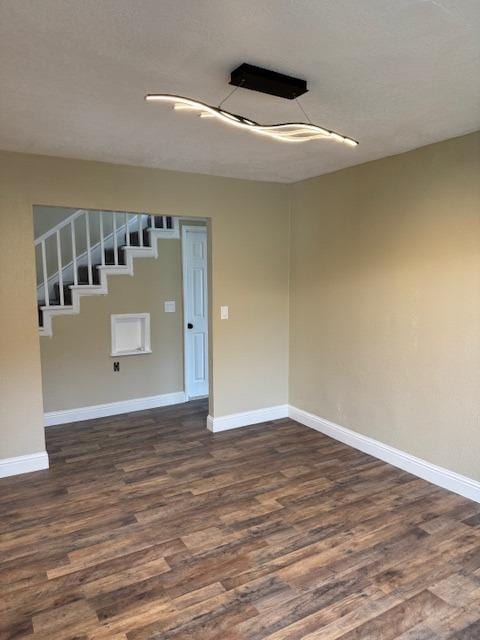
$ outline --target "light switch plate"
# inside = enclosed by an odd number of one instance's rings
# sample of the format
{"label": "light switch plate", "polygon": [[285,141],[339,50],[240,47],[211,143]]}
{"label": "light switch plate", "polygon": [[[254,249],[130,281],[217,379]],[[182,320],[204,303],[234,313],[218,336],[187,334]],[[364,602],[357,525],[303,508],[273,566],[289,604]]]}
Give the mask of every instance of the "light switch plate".
{"label": "light switch plate", "polygon": [[220,311],[220,318],[223,320],[225,320],[229,318],[229,307],[227,306],[221,306]]}
{"label": "light switch plate", "polygon": [[174,301],[165,301],[164,304],[164,311],[167,313],[174,313],[176,310],[176,302]]}

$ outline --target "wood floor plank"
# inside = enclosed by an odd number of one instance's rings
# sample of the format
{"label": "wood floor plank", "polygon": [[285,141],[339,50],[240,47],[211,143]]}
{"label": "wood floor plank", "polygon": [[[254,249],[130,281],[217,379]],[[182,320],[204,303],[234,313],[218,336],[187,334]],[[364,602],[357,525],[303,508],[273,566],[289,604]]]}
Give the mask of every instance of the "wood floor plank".
{"label": "wood floor plank", "polygon": [[0,640],[356,640],[480,640],[480,505],[450,493],[286,419],[217,434],[205,430],[207,403],[202,400],[179,405],[50,428],[46,432],[51,469],[0,481]]}

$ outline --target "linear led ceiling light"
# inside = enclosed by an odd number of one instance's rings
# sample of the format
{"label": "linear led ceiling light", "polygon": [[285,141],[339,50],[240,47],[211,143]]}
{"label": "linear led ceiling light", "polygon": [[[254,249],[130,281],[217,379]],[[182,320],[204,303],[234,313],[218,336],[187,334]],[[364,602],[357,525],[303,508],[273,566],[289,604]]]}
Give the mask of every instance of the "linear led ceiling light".
{"label": "linear led ceiling light", "polygon": [[[225,123],[256,134],[287,142],[301,142],[330,139],[354,147],[358,145],[357,141],[332,130],[318,126],[312,123],[298,101],[298,97],[307,91],[306,81],[294,78],[247,64],[243,64],[232,72],[230,84],[235,85],[235,89],[216,107],[190,98],[171,94],[147,94],[144,99],[149,102],[160,102],[171,104],[176,111],[181,111],[197,113],[202,118],[215,118]],[[263,125],[252,120],[225,110],[221,108],[223,104],[239,87],[250,89],[290,99],[295,99],[309,122],[291,122]]]}

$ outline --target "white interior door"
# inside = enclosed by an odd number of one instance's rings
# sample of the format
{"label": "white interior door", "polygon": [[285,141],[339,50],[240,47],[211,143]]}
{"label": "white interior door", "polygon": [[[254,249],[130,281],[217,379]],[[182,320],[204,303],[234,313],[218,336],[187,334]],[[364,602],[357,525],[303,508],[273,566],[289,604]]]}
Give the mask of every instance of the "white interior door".
{"label": "white interior door", "polygon": [[185,383],[185,390],[188,398],[208,395],[208,318],[207,263],[207,228],[202,226],[185,226],[182,230],[183,279],[184,287]]}

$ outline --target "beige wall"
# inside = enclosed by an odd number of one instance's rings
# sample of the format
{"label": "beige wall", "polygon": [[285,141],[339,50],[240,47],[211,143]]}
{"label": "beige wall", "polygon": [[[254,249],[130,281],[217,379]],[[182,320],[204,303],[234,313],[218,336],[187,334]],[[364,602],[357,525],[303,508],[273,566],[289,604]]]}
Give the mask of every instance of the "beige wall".
{"label": "beige wall", "polygon": [[[32,453],[44,449],[39,337],[37,331],[32,205],[113,210],[145,211],[150,213],[209,217],[211,222],[212,303],[212,415],[222,415],[282,404],[287,401],[288,345],[288,186],[67,159],[1,152],[0,159],[0,292],[2,303],[0,318],[0,458]],[[219,305],[230,305],[230,319],[224,322],[219,319]]]}
{"label": "beige wall", "polygon": [[[160,240],[158,259],[134,259],[134,276],[109,276],[109,293],[105,296],[85,297],[81,299],[81,311],[78,315],[53,318],[53,336],[40,338],[44,407],[45,411],[68,409],[181,391],[184,387],[183,362],[182,274],[180,240]],[[152,353],[114,358],[110,357],[110,315],[118,313],[150,313]],[[167,299],[176,301],[176,313],[164,313],[164,303]],[[120,372],[113,373],[113,360],[120,362]]]}
{"label": "beige wall", "polygon": [[366,435],[480,481],[480,137],[478,133],[295,184],[292,194],[290,353],[290,403]]}
{"label": "beige wall", "polygon": [[34,209],[33,225],[34,231],[34,237],[37,238],[42,235],[61,222],[74,213],[77,209],[59,207],[37,206]]}
{"label": "beige wall", "polygon": [[[290,403],[460,473],[479,479],[480,409],[480,134],[474,134],[289,186],[235,180],[89,162],[7,153],[0,153],[0,341],[0,458],[40,451],[44,447],[39,340],[36,327],[32,205],[37,204],[210,217],[211,238],[212,367],[213,416],[286,403],[289,360],[290,355]],[[219,321],[219,306],[230,306],[230,321]],[[289,206],[292,210],[289,277]],[[290,354],[287,348],[290,321]]]}

